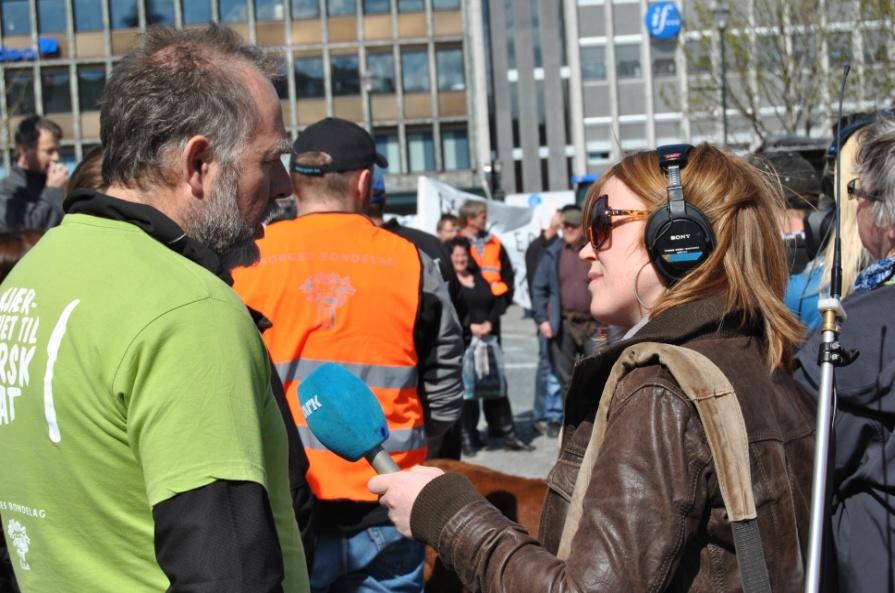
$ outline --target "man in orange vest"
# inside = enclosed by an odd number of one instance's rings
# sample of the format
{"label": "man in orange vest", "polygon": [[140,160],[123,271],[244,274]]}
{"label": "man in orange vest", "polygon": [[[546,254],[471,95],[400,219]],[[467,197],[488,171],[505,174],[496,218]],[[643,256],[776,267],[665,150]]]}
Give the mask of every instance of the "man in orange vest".
{"label": "man in orange vest", "polygon": [[423,591],[424,546],[400,536],[366,484],[375,473],[365,461],[347,462],[329,451],[311,435],[295,395],[302,378],[325,362],[339,362],[366,382],[378,398],[388,422],[390,435],[383,447],[403,470],[423,462],[427,454],[427,436],[441,436],[459,417],[463,392],[461,374],[462,332],[437,265],[409,241],[374,225],[361,211],[369,199],[373,166],[387,167],[387,160],[376,152],[372,138],[362,128],[344,120],[329,117],[304,129],[293,146],[292,179],[299,217],[267,226],[265,237],[257,242],[262,256],[257,266],[234,270],[235,288],[247,303],[274,322],[264,337],[285,388],[310,464],[307,478],[317,499],[314,521],[319,538],[311,576],[312,591]]}
{"label": "man in orange vest", "polygon": [[[484,201],[468,200],[459,209],[460,234],[470,241],[470,254],[480,270],[482,276],[490,285],[492,294],[501,301],[500,315],[512,304],[515,275],[507,253],[497,236],[487,232],[487,207]],[[517,437],[510,402],[506,396],[501,398],[483,400],[483,406],[490,435],[500,437],[503,447],[508,450],[531,450],[530,446],[525,444]],[[462,448],[467,456],[484,445],[477,429],[479,418],[479,402],[475,398],[464,402],[461,424]],[[492,332],[500,341],[500,323],[495,323]]]}

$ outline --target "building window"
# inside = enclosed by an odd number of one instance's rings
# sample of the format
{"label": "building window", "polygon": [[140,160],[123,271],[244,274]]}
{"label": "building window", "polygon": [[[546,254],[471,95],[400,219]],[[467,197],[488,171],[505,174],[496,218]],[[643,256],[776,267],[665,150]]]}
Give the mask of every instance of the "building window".
{"label": "building window", "polygon": [[393,129],[378,129],[374,131],[374,136],[376,147],[376,151],[386,157],[389,163],[390,171],[398,173],[400,168],[400,156],[399,141],[397,131]]}
{"label": "building window", "polygon": [[138,26],[137,0],[110,0],[109,5],[111,24],[112,29],[133,28]]}
{"label": "building window", "polygon": [[102,20],[102,10],[100,0],[74,0],[73,4],[74,20],[74,27],[76,32],[82,32],[101,31],[103,27]]}
{"label": "building window", "polygon": [[220,0],[219,4],[220,18],[221,21],[226,23],[231,22],[243,22],[247,21],[247,10],[245,0]]}
{"label": "building window", "polygon": [[147,26],[155,25],[170,26],[174,25],[174,9],[173,0],[148,0],[146,6],[146,16]]}
{"label": "building window", "polygon": [[580,51],[581,68],[583,81],[602,81],[607,79],[606,66],[605,47],[601,46],[590,46],[586,47],[582,47]]}
{"label": "building window", "polygon": [[433,10],[439,11],[440,10],[460,10],[460,0],[433,0]]}
{"label": "building window", "polygon": [[38,0],[37,7],[38,27],[39,33],[64,33],[66,29],[65,10],[65,6],[63,0]]}
{"label": "building window", "polygon": [[436,54],[438,85],[438,89],[442,91],[463,91],[466,87],[465,82],[463,52],[461,47],[446,47],[437,49]]}
{"label": "building window", "polygon": [[83,65],[78,67],[77,71],[78,81],[79,107],[81,111],[95,111],[99,109],[98,103],[102,93],[106,80],[106,73],[104,65]]}
{"label": "building window", "polygon": [[890,35],[881,30],[868,30],[863,32],[862,38],[863,42],[864,63],[868,66],[872,66],[876,62],[885,63],[887,56],[887,49],[886,38]]}
{"label": "building window", "polygon": [[184,24],[189,25],[197,25],[209,23],[212,19],[211,14],[210,0],[187,0],[181,3],[183,12],[182,16]]}
{"label": "building window", "polygon": [[276,21],[282,21],[284,18],[284,7],[283,0],[255,0],[255,17],[257,21],[263,21],[267,22]]}
{"label": "building window", "polygon": [[33,79],[33,70],[29,68],[27,69],[15,69],[7,70],[5,74],[7,109],[7,113],[11,115],[16,114],[28,114],[36,112]]}
{"label": "building window", "polygon": [[404,50],[401,54],[402,80],[404,93],[429,92],[429,84],[428,57],[426,49],[414,49],[412,50]]}
{"label": "building window", "polygon": [[71,113],[70,79],[68,67],[53,67],[51,68],[42,68],[41,73],[43,108],[43,112],[47,114],[58,113]]}
{"label": "building window", "polygon": [[325,87],[323,75],[323,61],[321,57],[310,57],[308,58],[299,58],[295,60],[295,68],[296,92],[299,99],[306,98],[320,98],[325,96]]}
{"label": "building window", "polygon": [[636,78],[641,77],[640,46],[636,44],[628,45],[615,45],[616,72],[617,78]]}
{"label": "building window", "polygon": [[328,15],[332,17],[341,16],[351,16],[355,15],[356,6],[354,0],[327,0]]}
{"label": "building window", "polygon": [[315,19],[320,17],[320,7],[319,0],[292,0],[292,16],[296,19]]}
{"label": "building window", "polygon": [[332,92],[333,96],[357,95],[360,94],[360,83],[358,63],[358,57],[355,55],[333,55],[331,58],[331,78]]}
{"label": "building window", "polygon": [[468,169],[470,165],[469,160],[469,147],[467,130],[464,128],[442,128],[442,149],[444,170]]}
{"label": "building window", "polygon": [[425,4],[424,0],[398,0],[398,12],[422,12],[425,8]]}
{"label": "building window", "polygon": [[370,82],[370,91],[373,93],[393,93],[395,89],[394,60],[393,53],[367,53],[367,72]]}
{"label": "building window", "polygon": [[676,66],[675,55],[677,42],[672,40],[668,41],[663,41],[653,40],[651,43],[652,65],[652,72],[655,77],[672,76],[676,75]]}
{"label": "building window", "polygon": [[382,14],[390,12],[390,0],[364,0],[363,4],[364,14]]}
{"label": "building window", "polygon": [[3,34],[6,36],[18,36],[30,34],[31,30],[30,25],[29,6],[27,0],[2,0],[2,12]]}
{"label": "building window", "polygon": [[832,32],[829,37],[829,61],[831,66],[842,66],[849,61],[851,53],[851,32]]}
{"label": "building window", "polygon": [[435,169],[434,149],[433,136],[431,129],[408,129],[407,134],[409,171],[412,173],[418,172],[431,171]]}

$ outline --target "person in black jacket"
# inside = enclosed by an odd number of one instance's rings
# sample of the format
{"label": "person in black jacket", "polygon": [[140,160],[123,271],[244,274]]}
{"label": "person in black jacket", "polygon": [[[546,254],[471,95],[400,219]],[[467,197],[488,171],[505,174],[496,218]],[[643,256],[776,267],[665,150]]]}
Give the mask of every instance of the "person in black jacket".
{"label": "person in black jacket", "polygon": [[22,120],[15,132],[17,157],[8,177],[0,181],[0,231],[14,231],[26,229],[46,229],[58,224],[62,217],[62,200],[69,177],[66,166],[59,163],[62,130],[55,122],[38,115],[32,115]]}
{"label": "person in black jacket", "polygon": [[[500,318],[506,309],[505,300],[494,296],[489,284],[473,264],[470,248],[470,242],[464,236],[457,236],[446,244],[451,253],[451,261],[462,288],[462,295],[467,307],[468,315],[462,321],[465,330],[473,337],[481,338],[498,335]],[[530,446],[520,440],[516,435],[509,399],[504,395],[494,399],[484,399],[483,404],[484,412],[489,425],[497,428],[503,447],[508,450],[531,450]],[[477,429],[479,417],[479,401],[475,399],[467,399],[464,403],[461,425],[462,451],[464,456],[470,457],[475,455],[477,450],[484,446]]]}
{"label": "person in black jacket", "polygon": [[[848,198],[857,200],[857,223],[861,242],[877,261],[858,274],[852,294],[842,302],[848,316],[838,340],[846,348],[860,350],[860,356],[850,365],[836,368],[835,454],[833,460],[832,528],[838,562],[839,590],[843,593],[870,591],[895,592],[895,421],[895,334],[892,330],[895,293],[895,137],[895,116],[883,116],[868,126],[857,156],[858,177],[848,181]],[[801,349],[796,358],[796,376],[815,396],[821,383],[817,357],[823,331],[817,330]]]}

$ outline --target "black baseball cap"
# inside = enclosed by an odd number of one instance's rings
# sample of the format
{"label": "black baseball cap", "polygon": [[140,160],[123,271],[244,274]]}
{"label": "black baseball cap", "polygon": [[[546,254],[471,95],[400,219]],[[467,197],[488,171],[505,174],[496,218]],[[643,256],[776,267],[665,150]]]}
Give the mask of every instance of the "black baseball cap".
{"label": "black baseball cap", "polygon": [[[388,167],[388,160],[376,151],[375,142],[368,132],[354,123],[338,118],[328,117],[311,125],[301,132],[293,145],[293,153],[290,166],[292,172],[313,176],[320,176],[330,172],[352,171],[369,168],[375,164],[384,169]],[[332,163],[320,166],[308,166],[299,164],[296,157],[309,152],[319,152],[327,154],[332,158]]]}
{"label": "black baseball cap", "polygon": [[788,207],[793,208],[803,208],[813,203],[821,192],[820,180],[815,169],[806,159],[796,152],[785,151],[766,153],[759,155],[758,167],[768,171],[774,171],[779,178]]}

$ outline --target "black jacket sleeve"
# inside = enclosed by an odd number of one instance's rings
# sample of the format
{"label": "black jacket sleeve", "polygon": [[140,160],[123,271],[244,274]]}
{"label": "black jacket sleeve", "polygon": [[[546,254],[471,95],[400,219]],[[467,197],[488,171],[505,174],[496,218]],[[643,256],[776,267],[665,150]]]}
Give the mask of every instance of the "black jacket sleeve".
{"label": "black jacket sleeve", "polygon": [[502,315],[511,304],[512,306],[515,287],[515,272],[505,246],[501,244],[500,248],[499,257],[501,268],[501,275],[503,280],[509,288],[508,292],[500,297],[503,301],[503,308],[500,313]]}
{"label": "black jacket sleeve", "polygon": [[268,496],[262,485],[252,482],[218,480],[200,488],[179,494],[153,507],[156,558],[171,584],[167,593],[281,593],[284,574],[283,560]]}

